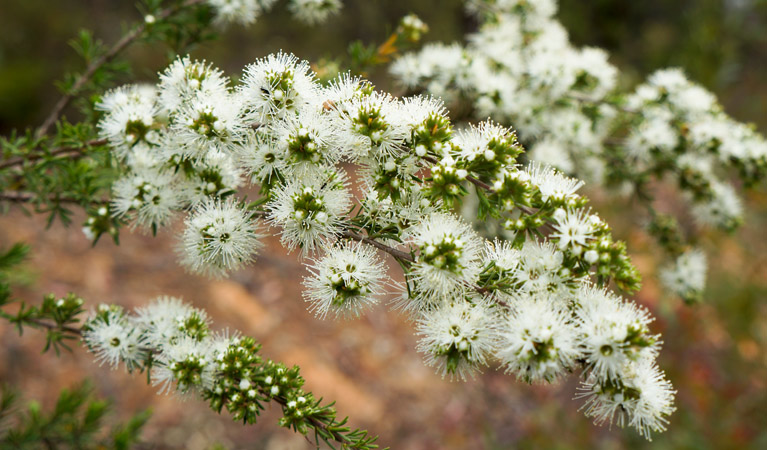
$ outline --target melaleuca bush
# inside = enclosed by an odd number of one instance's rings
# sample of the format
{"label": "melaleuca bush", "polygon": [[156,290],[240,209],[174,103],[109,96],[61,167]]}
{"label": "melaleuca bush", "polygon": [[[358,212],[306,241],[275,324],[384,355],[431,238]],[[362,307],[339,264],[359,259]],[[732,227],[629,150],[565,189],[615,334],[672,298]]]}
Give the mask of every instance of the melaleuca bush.
{"label": "melaleuca bush", "polygon": [[[631,195],[653,213],[655,180],[675,182],[699,227],[718,227],[730,231],[742,222],[742,207],[735,185],[753,186],[767,174],[767,141],[749,125],[737,122],[726,114],[714,95],[688,79],[681,69],[660,69],[632,91],[619,91],[619,72],[610,62],[607,54],[600,49],[575,47],[556,17],[557,3],[553,1],[489,0],[466,1],[467,10],[478,18],[480,26],[478,31],[467,36],[467,45],[432,43],[415,52],[404,54],[391,63],[390,72],[410,92],[424,91],[442,98],[452,107],[472,111],[472,118],[483,119],[489,116],[498,122],[515,124],[520,139],[532,150],[525,155],[529,161],[538,161],[624,194]],[[662,235],[653,234],[670,259],[677,258],[678,250],[669,246]],[[658,228],[649,220],[650,232]]]}
{"label": "melaleuca bush", "polygon": [[[656,358],[660,338],[649,331],[650,313],[603,289],[610,281],[628,291],[637,289],[640,281],[622,242],[613,239],[609,225],[585,207],[587,199],[577,193],[583,182],[542,163],[522,164],[523,148],[514,131],[490,121],[456,128],[439,98],[418,96],[400,99],[376,90],[368,82],[344,74],[323,86],[304,60],[282,53],[265,57],[248,66],[240,85],[230,86],[224,74],[208,63],[181,58],[162,74],[151,111],[161,111],[151,124],[158,141],[134,146],[120,139],[114,143],[122,174],[114,186],[111,215],[153,229],[168,225],[174,216],[185,217],[180,246],[181,263],[194,273],[220,278],[254,260],[267,226],[288,250],[300,248],[310,272],[304,280],[304,298],[319,317],[355,318],[393,293],[395,307],[404,310],[415,323],[425,362],[450,379],[464,379],[495,363],[526,382],[552,382],[578,369],[601,386],[653,386],[633,379],[636,363]],[[287,386],[251,377],[220,380],[248,350],[211,337],[205,314],[166,297],[139,311],[131,323],[162,351],[152,380],[163,389],[201,392],[217,404],[227,404],[237,417],[255,419],[258,395],[278,395]],[[508,240],[489,241],[475,231],[470,222],[454,213],[462,203],[475,205],[474,214],[503,231]],[[662,407],[642,409],[641,417],[628,422],[641,430],[661,429],[673,407],[669,395]],[[388,253],[406,273],[402,284],[389,280],[379,252]],[[298,398],[287,400],[286,411],[302,412]],[[244,199],[245,183],[258,188],[254,199]],[[111,362],[122,353],[112,349],[104,358]],[[114,119],[106,110],[103,122]]]}

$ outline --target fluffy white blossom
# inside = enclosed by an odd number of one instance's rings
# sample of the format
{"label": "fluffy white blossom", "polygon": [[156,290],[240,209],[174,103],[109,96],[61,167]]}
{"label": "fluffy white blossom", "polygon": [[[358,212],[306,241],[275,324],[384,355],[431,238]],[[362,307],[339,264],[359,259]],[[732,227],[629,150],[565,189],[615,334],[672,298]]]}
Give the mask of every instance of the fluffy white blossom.
{"label": "fluffy white blossom", "polygon": [[653,357],[657,352],[659,344],[659,336],[650,334],[649,325],[652,319],[647,310],[624,300],[604,290],[591,287],[583,287],[576,292],[574,297],[576,302],[575,319],[580,331],[580,346],[587,364],[599,380],[618,382],[623,378],[623,369],[627,363],[637,360],[642,357]]}
{"label": "fluffy white blossom", "polygon": [[428,365],[437,367],[438,373],[451,379],[459,378],[465,380],[467,376],[474,376],[481,366],[485,366],[497,343],[497,322],[496,313],[484,302],[475,299],[475,304],[457,297],[454,301],[445,304],[435,310],[423,312],[417,324],[418,334],[421,338],[417,347],[420,352],[424,353]]}
{"label": "fluffy white blossom", "polygon": [[260,124],[273,118],[283,118],[290,112],[294,113],[315,101],[317,94],[317,88],[314,83],[314,75],[306,61],[299,61],[296,56],[280,52],[260,59],[245,68],[242,85],[238,87],[239,95],[242,99],[245,116]]}
{"label": "fluffy white blossom", "polygon": [[668,418],[676,409],[673,405],[673,397],[676,392],[657,367],[652,359],[645,359],[635,362],[627,363],[622,370],[624,375],[620,383],[608,381],[600,381],[597,377],[591,376],[583,384],[575,398],[586,398],[586,403],[582,406],[587,416],[594,417],[596,424],[617,422],[621,427],[627,424],[634,427],[647,439],[651,441],[651,432],[660,432],[665,431]]}
{"label": "fluffy white blossom", "polygon": [[115,310],[100,314],[87,322],[87,325],[83,333],[83,339],[96,355],[96,359],[102,363],[108,363],[114,370],[120,362],[124,362],[130,371],[135,368],[145,355],[143,347],[146,341],[140,330],[135,328],[121,310]]}
{"label": "fluffy white blossom", "polygon": [[508,318],[503,321],[500,327],[499,349],[498,356],[506,367],[507,372],[514,373],[518,378],[531,383],[544,381],[551,382],[576,366],[576,360],[580,355],[577,331],[568,311],[560,306],[559,301],[551,301],[548,297],[523,297],[515,298],[513,309]]}
{"label": "fluffy white blossom", "polygon": [[257,224],[250,212],[245,210],[232,199],[224,201],[210,200],[200,204],[187,218],[183,235],[183,250],[181,262],[190,271],[216,277],[222,277],[252,261],[262,245]]}
{"label": "fluffy white blossom", "polygon": [[360,243],[347,243],[342,245],[330,247],[322,257],[315,259],[310,266],[311,276],[304,278],[304,298],[312,304],[311,309],[322,319],[329,314],[338,317],[356,317],[368,306],[377,303],[386,280],[386,268],[378,258],[375,249]]}
{"label": "fluffy white blossom", "polygon": [[228,91],[229,78],[211,64],[204,61],[192,60],[188,55],[182,58],[180,57],[160,74],[160,80],[158,85],[159,97],[159,104],[165,111],[170,113],[177,112],[184,102],[188,102],[198,95],[206,97],[211,96],[225,96]]}
{"label": "fluffy white blossom", "polygon": [[147,170],[126,175],[118,179],[113,186],[113,196],[111,204],[114,215],[120,217],[127,216],[134,219],[136,225],[147,228],[155,228],[167,224],[176,210],[182,206],[182,193],[177,187],[178,181],[174,174],[166,170]]}
{"label": "fluffy white blossom", "polygon": [[686,300],[692,302],[699,299],[705,286],[705,281],[707,269],[707,260],[705,255],[699,248],[680,254],[673,263],[662,268],[659,277],[664,286],[672,292]]}
{"label": "fluffy white blossom", "polygon": [[340,0],[290,0],[288,7],[295,17],[301,21],[310,24],[314,24],[324,22],[329,16],[337,14],[340,11],[342,4]]}
{"label": "fluffy white blossom", "polygon": [[341,172],[326,170],[321,172],[313,173],[303,179],[291,179],[277,189],[273,198],[267,205],[270,222],[282,228],[282,243],[291,250],[299,246],[303,253],[311,252],[333,241],[339,232],[343,216],[349,209],[351,202],[350,194],[346,187],[346,176]]}
{"label": "fluffy white blossom", "polygon": [[407,241],[418,249],[419,255],[416,262],[411,269],[410,276],[420,297],[420,302],[426,305],[441,301],[449,297],[453,298],[466,288],[466,284],[474,282],[479,270],[477,258],[482,248],[482,242],[469,225],[449,214],[435,213],[412,225],[407,231]]}

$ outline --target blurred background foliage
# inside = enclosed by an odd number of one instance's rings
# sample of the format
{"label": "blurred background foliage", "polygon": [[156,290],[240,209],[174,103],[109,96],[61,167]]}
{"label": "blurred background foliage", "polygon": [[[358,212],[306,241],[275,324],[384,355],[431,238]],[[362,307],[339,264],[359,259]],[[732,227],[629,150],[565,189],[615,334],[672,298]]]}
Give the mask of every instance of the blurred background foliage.
{"label": "blurred background foliage", "polygon": [[[656,437],[652,448],[767,448],[767,195],[763,185],[748,195],[746,225],[732,237],[713,232],[702,237],[709,256],[711,277],[704,304],[690,308],[664,295],[650,277],[656,271],[653,245],[636,228],[629,206],[597,197],[594,206],[613,225],[619,238],[624,238],[647,282],[637,298],[659,318],[656,327],[666,342],[659,361],[679,391],[678,410],[671,419],[670,431]],[[630,88],[659,67],[683,67],[691,78],[716,93],[729,114],[742,121],[753,122],[765,134],[767,126],[767,0],[590,0],[560,0],[560,17],[575,44],[604,47],[624,75],[622,82]],[[114,42],[127,24],[142,17],[130,0],[1,0],[0,13],[0,134],[37,125],[57,98],[54,82],[66,71],[79,70],[77,57],[67,43],[82,28],[89,28],[106,43]],[[244,65],[281,48],[309,60],[344,58],[349,42],[381,43],[401,16],[414,11],[431,27],[425,41],[455,41],[477,25],[463,13],[459,0],[346,0],[342,14],[319,27],[307,27],[292,23],[284,6],[279,6],[248,29],[233,27],[216,40],[193,50],[193,56],[210,60],[230,74],[238,74]],[[444,442],[420,445],[424,440],[408,440],[415,431],[383,432],[381,442],[394,448],[468,448],[466,442],[479,442],[487,448],[642,448],[651,446],[632,433],[596,428],[576,412],[576,403],[568,401],[575,379],[558,389],[524,387],[501,373],[490,373],[466,390],[480,403],[469,410],[481,412],[471,419],[476,441],[446,433]],[[169,49],[137,45],[128,53],[137,80],[153,81],[157,72],[174,56]],[[369,75],[381,88],[391,89],[383,68]],[[376,432],[376,423],[370,423],[371,432]],[[462,390],[460,383],[448,388]]]}

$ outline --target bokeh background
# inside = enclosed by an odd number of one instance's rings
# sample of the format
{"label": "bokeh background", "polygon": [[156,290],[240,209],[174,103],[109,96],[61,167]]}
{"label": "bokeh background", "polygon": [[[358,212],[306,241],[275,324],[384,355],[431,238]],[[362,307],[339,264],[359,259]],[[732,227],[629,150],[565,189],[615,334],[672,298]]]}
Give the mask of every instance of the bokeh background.
{"label": "bokeh background", "polygon": [[[216,328],[235,328],[264,342],[263,355],[301,366],[309,390],[337,402],[340,415],[350,415],[352,424],[380,435],[380,444],[396,449],[617,448],[683,448],[696,449],[767,448],[767,191],[764,184],[747,194],[745,226],[730,236],[711,231],[700,238],[710,258],[709,286],[703,304],[691,307],[666,294],[654,279],[658,250],[638,228],[632,205],[613,201],[593,190],[594,206],[613,226],[617,237],[628,241],[629,252],[646,280],[635,300],[651,309],[665,342],[659,361],[678,391],[678,408],[667,431],[648,443],[631,430],[592,426],[572,399],[577,380],[572,378],[554,386],[528,386],[492,369],[474,381],[456,384],[441,379],[421,363],[412,326],[396,313],[380,306],[360,320],[348,322],[319,321],[307,312],[300,293],[303,266],[273,239],[254,265],[223,282],[186,275],[176,264],[174,232],[167,231],[153,237],[125,231],[119,247],[105,239],[92,248],[77,226],[46,228],[45,219],[13,208],[0,215],[0,248],[20,240],[32,244],[33,256],[19,275],[18,295],[35,302],[46,292],[76,292],[92,303],[111,302],[134,308],[161,294],[180,296],[210,313]],[[656,68],[682,66],[692,78],[717,94],[729,114],[767,133],[767,0],[648,0],[634,3],[621,0],[560,0],[560,15],[575,44],[603,46],[624,74],[623,83],[631,87]],[[244,427],[212,412],[201,402],[156,395],[143,378],[97,366],[82,348],[61,356],[40,353],[44,335],[31,330],[20,338],[12,328],[0,323],[0,380],[19,387],[27,398],[51,405],[59,389],[90,377],[99,395],[112,400],[115,421],[150,406],[155,413],[143,433],[148,448],[241,448],[298,449],[313,448],[303,438],[276,426],[278,411],[267,411],[256,426]],[[38,124],[57,97],[54,83],[65,71],[78,69],[78,59],[66,42],[85,26],[107,43],[116,40],[125,24],[140,18],[131,0],[1,0],[0,5],[0,134]],[[192,56],[209,59],[232,75],[260,56],[282,49],[309,60],[343,55],[350,40],[379,43],[402,15],[414,11],[432,27],[425,40],[456,41],[477,25],[465,17],[458,0],[346,0],[343,13],[319,28],[296,25],[281,5],[250,28],[233,28],[222,33],[219,40],[193,49]],[[151,81],[169,59],[168,49],[138,45],[129,52],[135,79]],[[370,75],[380,88],[395,90],[381,70]],[[680,207],[669,194],[666,208]]]}

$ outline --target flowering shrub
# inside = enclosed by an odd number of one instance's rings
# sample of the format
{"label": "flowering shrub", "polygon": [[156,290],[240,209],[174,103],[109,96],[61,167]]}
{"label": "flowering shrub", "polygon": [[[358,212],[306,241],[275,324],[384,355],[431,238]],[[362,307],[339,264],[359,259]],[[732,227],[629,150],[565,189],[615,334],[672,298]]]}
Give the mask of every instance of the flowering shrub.
{"label": "flowering shrub", "polygon": [[[6,201],[28,203],[67,221],[67,203],[81,204],[89,214],[81,230],[95,243],[106,233],[117,241],[122,226],[153,234],[183,216],[183,231],[178,237],[178,262],[192,275],[223,278],[256,260],[265,235],[278,234],[282,245],[309,267],[303,299],[319,318],[355,318],[393,297],[391,305],[413,321],[425,363],[443,377],[463,381],[494,365],[526,383],[552,383],[578,370],[583,412],[597,422],[631,426],[646,438],[665,429],[674,408],[675,391],[655,362],[662,340],[652,329],[650,313],[624,296],[640,288],[640,276],[608,224],[588,206],[581,179],[639,197],[651,215],[649,229],[675,261],[660,279],[687,301],[700,298],[707,266],[703,252],[690,249],[672,216],[654,211],[649,181],[671,175],[688,198],[698,221],[730,229],[740,221],[740,203],[724,171],[733,169],[746,184],[761,180],[767,161],[767,143],[751,129],[728,118],[711,95],[675,70],[659,71],[630,95],[615,93],[617,72],[600,49],[574,49],[553,16],[554,1],[468,1],[468,7],[483,23],[466,46],[434,44],[396,57],[389,70],[413,94],[397,97],[348,72],[321,82],[309,62],[285,52],[268,55],[247,66],[236,83],[212,64],[182,54],[161,72],[155,84],[130,84],[102,92],[93,106],[99,120],[74,124],[60,121],[54,137],[46,135],[62,110],[129,41],[141,36],[162,39],[165,28],[234,23],[251,24],[274,1],[238,0],[186,1],[160,10],[160,2],[150,2],[150,13],[114,48],[103,51],[70,88],[51,117],[36,133],[4,140],[0,179]],[[100,305],[77,327],[84,301],[72,295],[1,315],[16,324],[47,328],[49,344],[57,349],[67,337],[79,336],[99,362],[145,372],[159,391],[198,395],[219,412],[226,408],[236,420],[253,424],[266,402],[282,405],[281,426],[350,448],[373,448],[375,439],[336,420],[335,410],[303,390],[299,369],[260,357],[258,342],[237,333],[213,333],[206,313],[165,296],[130,314],[117,305]],[[426,28],[421,20],[409,15],[373,56],[357,53],[354,65],[387,63],[401,41],[417,41]],[[340,2],[301,0],[287,5],[296,19],[313,25],[339,10]],[[469,101],[473,117],[493,118],[464,125],[450,118],[448,107]],[[402,283],[388,276],[386,259],[404,272]],[[5,255],[7,268],[16,263],[23,251],[16,246]],[[182,18],[200,7],[205,18]],[[4,289],[1,304],[11,298]]]}

